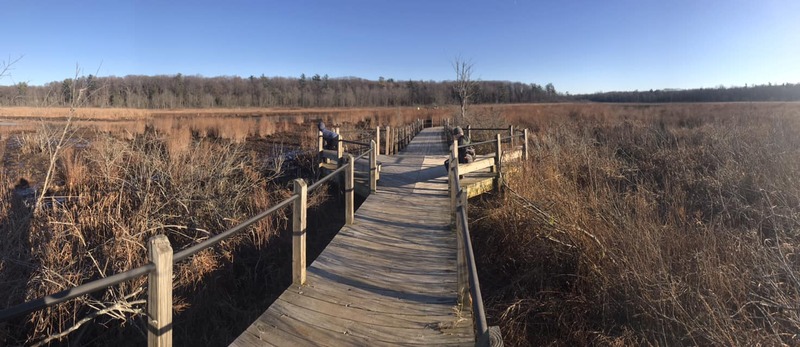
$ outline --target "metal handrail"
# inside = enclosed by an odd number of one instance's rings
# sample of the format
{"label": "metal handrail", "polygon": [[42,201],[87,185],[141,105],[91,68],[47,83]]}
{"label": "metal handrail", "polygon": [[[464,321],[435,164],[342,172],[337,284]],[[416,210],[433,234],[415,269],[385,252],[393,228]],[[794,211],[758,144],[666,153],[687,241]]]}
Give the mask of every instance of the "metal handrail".
{"label": "metal handrail", "polygon": [[[469,127],[469,130],[473,130],[488,131],[497,131],[506,130],[510,129],[508,127],[502,128],[475,128]],[[466,129],[465,127],[464,129]]]}
{"label": "metal handrail", "polygon": [[456,163],[448,169],[455,172],[451,175],[454,181],[453,188],[456,192],[456,204],[455,208],[456,218],[461,219],[455,222],[462,222],[462,237],[464,244],[464,251],[467,264],[468,276],[473,306],[473,316],[477,318],[476,325],[478,337],[488,333],[488,329],[477,270],[474,254],[470,238],[467,215],[461,202],[461,196],[466,193],[461,187],[459,175],[455,171],[457,167],[457,159],[453,157],[452,151],[450,157],[450,161]]}
{"label": "metal handrail", "polygon": [[309,192],[317,188],[323,184],[324,183],[331,179],[337,174],[345,170],[346,170],[347,166],[343,165],[329,174],[324,177],[313,184],[309,186],[307,188]]}
{"label": "metal handrail", "polygon": [[[356,161],[363,158],[364,157],[371,153],[374,149],[372,148],[368,150],[353,159]],[[369,147],[369,144],[368,145]]]}
{"label": "metal handrail", "polygon": [[284,200],[267,210],[249,219],[248,220],[210,238],[178,252],[173,255],[173,263],[177,263],[188,258],[193,255],[198,253],[203,250],[211,247],[230,237],[262,219],[279,210],[294,202],[298,198],[297,194],[292,196]]}
{"label": "metal handrail", "polygon": [[343,143],[354,144],[364,146],[370,146],[370,144],[368,143],[361,142],[348,140],[340,139],[338,141]]}
{"label": "metal handrail", "polygon": [[65,290],[17,305],[0,311],[0,322],[25,314],[56,305],[80,296],[88,294],[120,283],[129,280],[148,274],[155,269],[155,265],[149,262],[148,264],[120,273],[93,281]]}
{"label": "metal handrail", "polygon": [[[491,139],[493,140],[489,140],[475,143],[471,143],[463,145],[459,145],[458,148],[465,148],[470,146],[474,146],[492,143],[492,144],[496,144],[497,140],[495,139]],[[501,141],[510,139],[514,136],[504,136],[506,137],[501,137]]]}

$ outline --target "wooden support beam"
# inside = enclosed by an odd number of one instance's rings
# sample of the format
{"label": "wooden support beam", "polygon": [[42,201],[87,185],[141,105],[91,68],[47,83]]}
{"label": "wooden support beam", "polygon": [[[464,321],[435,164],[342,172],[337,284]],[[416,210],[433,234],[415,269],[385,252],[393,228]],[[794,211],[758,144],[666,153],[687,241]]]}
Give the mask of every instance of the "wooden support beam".
{"label": "wooden support beam", "polygon": [[376,128],[376,136],[374,141],[376,145],[374,149],[375,155],[380,154],[381,135],[380,137],[381,128],[382,127],[378,126]]}
{"label": "wooden support beam", "polygon": [[322,131],[318,131],[318,150],[320,154],[319,161],[320,159],[320,163],[327,162],[322,156],[322,153],[324,149],[324,140],[322,134],[323,134]]}
{"label": "wooden support beam", "polygon": [[458,144],[457,140],[453,140],[453,142],[451,154],[451,158],[449,162],[450,170],[452,173],[450,180],[450,205],[454,217],[456,206],[456,190],[455,181],[459,174],[458,169]]}
{"label": "wooden support beam", "polygon": [[370,175],[369,173],[370,179],[369,185],[370,193],[377,193],[377,181],[378,177],[377,164],[377,143],[374,141],[370,141],[370,146],[371,152],[369,158],[370,160],[369,165]]}
{"label": "wooden support beam", "polygon": [[307,185],[303,179],[295,179],[293,184],[294,194],[299,197],[293,203],[293,258],[292,264],[293,284],[299,286],[305,284],[306,280],[306,235],[307,213]]}
{"label": "wooden support beam", "polygon": [[390,155],[390,151],[391,145],[390,147],[391,131],[390,126],[387,125],[385,128],[385,155]]}
{"label": "wooden support beam", "polygon": [[400,127],[396,128],[398,129],[394,129],[393,134],[393,154],[397,154],[399,151],[399,135]]}
{"label": "wooden support beam", "polygon": [[352,155],[348,153],[345,155],[347,168],[345,170],[345,177],[344,181],[345,191],[345,219],[346,225],[351,225],[354,221],[354,172],[355,174],[354,163],[355,161]]}
{"label": "wooden support beam", "polygon": [[496,150],[495,165],[497,178],[496,179],[496,186],[497,192],[501,192],[502,180],[502,150],[501,135],[497,133],[496,138]]}
{"label": "wooden support beam", "polygon": [[168,239],[164,234],[152,236],[148,241],[148,260],[155,265],[156,269],[148,274],[148,292],[147,303],[148,347],[165,347],[172,346],[172,317],[173,301],[172,294],[173,252]]}
{"label": "wooden support beam", "polygon": [[528,150],[528,130],[527,128],[523,130],[523,149],[522,147],[523,152],[522,156],[524,161],[527,161],[529,157]]}
{"label": "wooden support beam", "polygon": [[[467,264],[465,252],[465,242],[463,233],[466,226],[462,224],[462,219],[456,214],[457,234],[458,232],[457,239],[458,244],[457,249],[458,253],[457,258],[458,301],[460,306],[464,307],[464,304],[469,302],[469,276],[467,270]],[[461,209],[461,213],[467,214],[468,198],[467,191],[463,189],[458,193],[459,199],[459,205]]]}
{"label": "wooden support beam", "polygon": [[[463,164],[459,164],[459,171],[460,175],[465,175],[477,171],[495,166],[495,158],[486,158],[484,159],[478,160],[471,163]],[[495,171],[493,167],[492,172]]]}

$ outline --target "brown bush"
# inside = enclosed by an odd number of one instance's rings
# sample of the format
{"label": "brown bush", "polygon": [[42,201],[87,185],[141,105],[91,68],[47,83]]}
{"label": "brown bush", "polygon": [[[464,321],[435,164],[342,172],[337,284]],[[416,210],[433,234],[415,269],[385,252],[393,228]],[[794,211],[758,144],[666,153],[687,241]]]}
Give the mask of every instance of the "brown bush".
{"label": "brown bush", "polygon": [[531,158],[520,172],[509,174],[508,189],[504,195],[481,198],[480,207],[471,209],[474,244],[480,255],[479,271],[490,320],[500,324],[507,344],[521,345],[798,345],[800,327],[800,257],[797,253],[800,240],[800,112],[796,104],[694,105],[565,105],[549,108],[551,115],[536,117],[509,116],[531,129]]}

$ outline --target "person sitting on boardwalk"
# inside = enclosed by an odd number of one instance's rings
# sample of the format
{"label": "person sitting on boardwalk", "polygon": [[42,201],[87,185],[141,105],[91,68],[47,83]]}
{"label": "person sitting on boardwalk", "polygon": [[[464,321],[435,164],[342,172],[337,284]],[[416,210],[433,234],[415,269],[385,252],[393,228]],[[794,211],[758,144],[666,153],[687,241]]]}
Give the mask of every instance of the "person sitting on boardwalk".
{"label": "person sitting on boardwalk", "polygon": [[331,130],[326,129],[324,122],[320,121],[318,124],[318,128],[321,133],[322,131],[322,135],[324,142],[323,149],[334,150],[338,150],[339,135]]}
{"label": "person sitting on boardwalk", "polygon": [[[453,130],[453,139],[456,140],[459,147],[458,150],[458,163],[472,163],[474,160],[476,155],[474,147],[470,146],[462,147],[471,143],[470,139],[464,135],[463,129],[460,127],[455,127]],[[445,166],[449,171],[449,159],[445,162]]]}

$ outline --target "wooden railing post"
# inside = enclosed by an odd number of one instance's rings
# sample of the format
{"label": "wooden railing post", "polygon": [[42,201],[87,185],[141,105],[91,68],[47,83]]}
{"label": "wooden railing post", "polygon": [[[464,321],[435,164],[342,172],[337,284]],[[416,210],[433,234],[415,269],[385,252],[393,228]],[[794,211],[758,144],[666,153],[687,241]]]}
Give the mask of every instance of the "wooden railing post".
{"label": "wooden railing post", "polygon": [[[457,248],[457,269],[458,295],[459,305],[462,307],[469,297],[469,276],[467,271],[467,267],[465,251],[464,228],[468,227],[462,224],[463,220],[458,215],[458,207],[456,207],[457,243],[458,243]],[[466,192],[463,188],[459,193],[459,203],[462,213],[467,214],[468,197]]]}
{"label": "wooden railing post", "polygon": [[496,156],[495,160],[496,170],[496,186],[497,192],[500,192],[502,183],[502,150],[501,135],[497,133],[496,138]]}
{"label": "wooden railing post", "polygon": [[345,219],[346,225],[351,225],[354,221],[354,158],[350,153],[346,154],[347,167],[345,170],[345,215]]}
{"label": "wooden railing post", "polygon": [[390,143],[391,135],[390,137],[391,131],[390,126],[387,125],[385,128],[385,155],[390,155]]}
{"label": "wooden railing post", "polygon": [[[344,146],[343,137],[340,133],[337,139],[338,143],[337,148],[337,168],[338,168],[344,165]],[[342,182],[342,184],[344,180],[341,178],[335,178],[338,182]]]}
{"label": "wooden railing post", "polygon": [[471,134],[471,125],[467,125],[466,130],[466,135],[468,139],[472,139]]}
{"label": "wooden railing post", "polygon": [[293,284],[299,286],[305,284],[306,280],[306,245],[307,203],[307,185],[303,179],[294,179],[294,195],[298,196],[293,205],[293,236],[292,240],[293,248],[292,268],[293,278]]}
{"label": "wooden railing post", "polygon": [[450,190],[450,205],[453,211],[453,215],[455,213],[456,205],[456,190],[455,181],[458,176],[458,141],[453,139],[453,142],[451,154],[451,158],[449,162],[450,169],[452,173],[451,179]]}
{"label": "wooden railing post", "polygon": [[343,136],[340,134],[337,138],[337,150],[338,166],[342,166],[342,160],[344,151],[344,147]]}
{"label": "wooden railing post", "polygon": [[404,140],[405,126],[400,126],[398,129],[398,152],[403,150],[404,148]]}
{"label": "wooden railing post", "polygon": [[401,128],[402,127],[397,127],[399,128],[394,129],[393,134],[393,154],[397,154],[399,151],[399,132]]}
{"label": "wooden railing post", "polygon": [[[342,135],[339,127],[332,128],[335,133],[339,135],[338,138],[338,139],[342,139]],[[344,143],[339,142],[337,146],[337,147],[342,149],[343,151],[344,149]]]}
{"label": "wooden railing post", "polygon": [[166,347],[172,345],[172,313],[173,305],[172,292],[173,252],[167,237],[163,234],[151,237],[148,241],[148,260],[155,265],[155,270],[149,273],[148,280],[147,314],[148,318],[148,347]]}
{"label": "wooden railing post", "polygon": [[378,126],[376,128],[376,136],[374,141],[376,145],[374,149],[376,155],[380,154],[380,150],[381,136],[380,137],[381,128],[382,127]]}
{"label": "wooden railing post", "polygon": [[509,126],[510,145],[513,151],[515,140],[514,131],[514,127],[513,125],[509,125]]}
{"label": "wooden railing post", "polygon": [[324,157],[323,153],[324,147],[324,140],[322,135],[323,135],[322,131],[318,131],[318,149],[320,161],[320,163],[327,162],[327,161]]}
{"label": "wooden railing post", "polygon": [[377,164],[377,145],[375,141],[370,141],[370,146],[371,152],[369,157],[370,159],[369,168],[370,166],[370,193],[375,193],[377,190],[377,181],[378,177]]}
{"label": "wooden railing post", "polygon": [[528,130],[527,128],[523,130],[523,149],[522,147],[523,153],[522,152],[523,157],[523,160],[526,161],[528,160]]}

